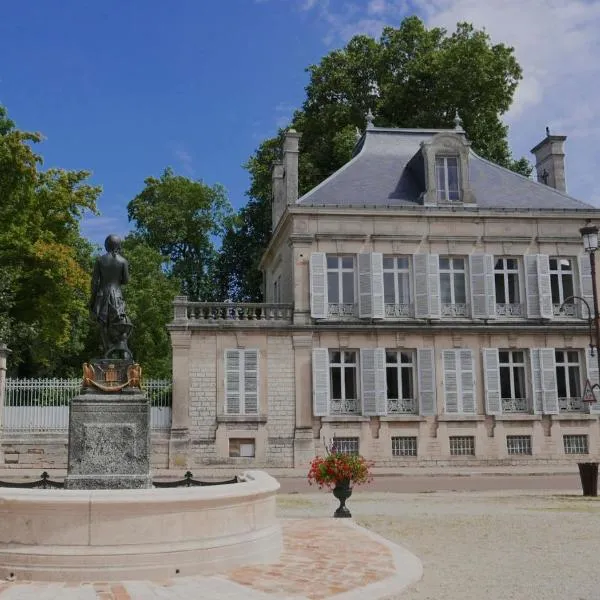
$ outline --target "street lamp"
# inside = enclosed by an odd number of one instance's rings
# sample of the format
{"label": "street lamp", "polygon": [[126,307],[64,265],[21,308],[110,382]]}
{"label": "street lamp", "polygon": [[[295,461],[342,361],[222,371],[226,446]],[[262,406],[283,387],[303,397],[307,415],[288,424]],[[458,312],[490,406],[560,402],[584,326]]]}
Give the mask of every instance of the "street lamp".
{"label": "street lamp", "polygon": [[[597,226],[588,224],[579,230],[583,240],[584,250],[589,254],[591,271],[593,303],[594,313],[593,317],[595,326],[595,344],[590,344],[593,352],[595,346],[599,372],[600,374],[600,324],[598,304],[598,298],[596,282],[596,274],[595,253],[598,248],[598,236],[599,230]],[[598,462],[589,462],[587,463],[578,463],[584,496],[597,496]]]}

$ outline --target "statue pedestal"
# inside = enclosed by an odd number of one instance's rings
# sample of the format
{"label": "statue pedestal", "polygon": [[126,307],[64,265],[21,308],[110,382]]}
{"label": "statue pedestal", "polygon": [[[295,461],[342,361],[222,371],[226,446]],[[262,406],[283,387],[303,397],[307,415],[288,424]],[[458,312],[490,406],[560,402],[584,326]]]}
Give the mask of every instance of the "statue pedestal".
{"label": "statue pedestal", "polygon": [[137,390],[109,393],[86,393],[74,398],[70,407],[68,461],[68,472],[64,486],[69,489],[117,489],[150,488],[151,484],[149,455],[150,447],[150,403],[145,394]]}

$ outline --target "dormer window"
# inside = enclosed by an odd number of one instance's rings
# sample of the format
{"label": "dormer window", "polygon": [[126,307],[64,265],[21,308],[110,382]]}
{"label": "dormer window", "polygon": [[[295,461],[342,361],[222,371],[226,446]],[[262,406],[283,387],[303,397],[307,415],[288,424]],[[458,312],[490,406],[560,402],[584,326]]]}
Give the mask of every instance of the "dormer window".
{"label": "dormer window", "polygon": [[459,171],[459,160],[458,156],[436,156],[435,164],[437,187],[437,196],[438,202],[456,202],[460,200]]}

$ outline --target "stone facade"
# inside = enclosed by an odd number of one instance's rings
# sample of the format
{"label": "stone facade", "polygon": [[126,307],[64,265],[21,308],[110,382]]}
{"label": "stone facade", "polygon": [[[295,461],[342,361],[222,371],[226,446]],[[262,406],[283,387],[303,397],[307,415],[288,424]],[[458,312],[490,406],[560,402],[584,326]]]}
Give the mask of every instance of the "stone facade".
{"label": "stone facade", "polygon": [[[543,186],[485,161],[472,152],[462,130],[430,131],[377,129],[369,126],[351,162],[303,197],[297,196],[297,132],[291,132],[284,146],[283,161],[273,168],[273,237],[262,261],[267,305],[194,304],[181,297],[175,304],[175,319],[170,328],[175,350],[185,338],[188,350],[174,353],[174,373],[187,373],[175,395],[173,413],[184,415],[178,435],[190,447],[188,466],[241,464],[262,467],[305,467],[311,457],[324,451],[323,440],[335,437],[344,451],[358,451],[381,467],[441,465],[498,465],[576,462],[600,454],[599,406],[581,403],[584,381],[598,379],[596,358],[589,354],[589,323],[581,301],[570,301],[561,313],[561,303],[573,294],[591,302],[589,257],[584,254],[579,229],[600,211],[565,195],[562,181]],[[556,173],[564,173],[564,147],[551,135],[534,149]]]}

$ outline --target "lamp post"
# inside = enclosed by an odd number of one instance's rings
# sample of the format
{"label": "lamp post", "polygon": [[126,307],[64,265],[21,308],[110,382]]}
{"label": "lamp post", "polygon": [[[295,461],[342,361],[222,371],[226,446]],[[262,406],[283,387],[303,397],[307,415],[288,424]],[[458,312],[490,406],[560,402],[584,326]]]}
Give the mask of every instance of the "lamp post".
{"label": "lamp post", "polygon": [[[596,281],[596,270],[595,253],[599,246],[598,239],[599,230],[597,226],[588,224],[579,230],[583,240],[584,250],[589,254],[591,271],[593,303],[594,312],[593,316],[595,331],[595,343],[590,343],[591,348],[596,350],[596,356],[598,363],[599,374],[600,372],[600,313],[598,307],[598,297]],[[598,464],[597,462],[578,463],[583,492],[583,496],[597,496]]]}

